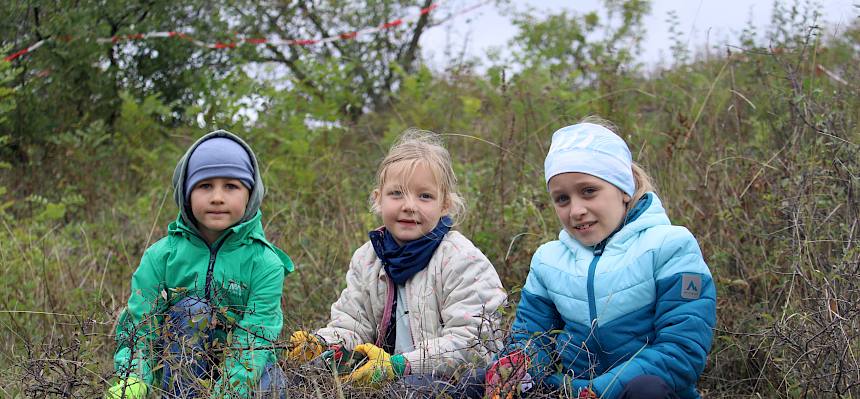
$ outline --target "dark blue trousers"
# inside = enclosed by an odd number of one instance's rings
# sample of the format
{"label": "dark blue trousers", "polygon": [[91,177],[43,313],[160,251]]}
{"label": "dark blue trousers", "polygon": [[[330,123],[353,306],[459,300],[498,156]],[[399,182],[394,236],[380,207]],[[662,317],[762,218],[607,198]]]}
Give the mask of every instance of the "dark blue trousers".
{"label": "dark blue trousers", "polygon": [[[165,329],[161,337],[165,352],[162,358],[163,364],[162,388],[164,392],[164,397],[173,398],[195,398],[199,396],[200,385],[198,380],[209,380],[214,382],[219,376],[213,374],[213,360],[207,355],[207,348],[212,345],[216,332],[210,328],[212,311],[211,306],[204,300],[194,297],[188,297],[179,301],[169,309]],[[258,392],[277,393],[283,395],[285,384],[284,372],[275,364],[269,364],[263,372],[258,388]]]}
{"label": "dark blue trousers", "polygon": [[622,392],[618,399],[678,399],[677,395],[666,383],[662,378],[652,375],[642,375],[635,378],[626,384]]}
{"label": "dark blue trousers", "polygon": [[411,394],[407,397],[432,398],[443,397],[477,399],[483,398],[484,392],[485,374],[486,370],[482,368],[471,371],[461,376],[458,381],[453,382],[448,378],[437,377],[429,374],[406,375],[389,387],[400,392],[406,391]]}

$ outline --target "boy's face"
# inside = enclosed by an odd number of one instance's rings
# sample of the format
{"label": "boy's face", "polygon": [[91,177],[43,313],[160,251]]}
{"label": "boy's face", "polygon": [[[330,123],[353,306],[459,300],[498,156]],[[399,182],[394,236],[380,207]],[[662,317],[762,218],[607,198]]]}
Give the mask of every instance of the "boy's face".
{"label": "boy's face", "polygon": [[548,187],[555,211],[564,228],[571,236],[584,245],[591,246],[598,244],[610,235],[621,223],[626,213],[626,204],[632,199],[615,186],[604,180],[588,174],[572,172],[556,175],[549,180]]}
{"label": "boy's face", "polygon": [[215,242],[222,232],[235,224],[243,217],[249,198],[250,192],[238,179],[226,178],[210,178],[199,182],[192,188],[190,201],[192,212],[198,223],[199,230],[209,244]]}
{"label": "boy's face", "polygon": [[397,243],[401,245],[407,242],[422,238],[435,228],[441,217],[447,214],[447,207],[442,197],[442,193],[437,185],[429,166],[422,162],[417,164],[411,172],[401,162],[390,165],[381,189],[374,191],[374,198],[377,203],[386,230],[391,233]]}

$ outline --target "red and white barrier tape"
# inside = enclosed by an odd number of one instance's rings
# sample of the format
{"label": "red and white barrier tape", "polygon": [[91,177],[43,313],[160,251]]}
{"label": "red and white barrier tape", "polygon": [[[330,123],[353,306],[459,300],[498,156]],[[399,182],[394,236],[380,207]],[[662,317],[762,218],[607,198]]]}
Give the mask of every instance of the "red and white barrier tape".
{"label": "red and white barrier tape", "polygon": [[43,39],[32,45],[24,49],[18,51],[4,58],[5,61],[10,62],[16,58],[20,57],[37,49],[42,46],[46,41]]}
{"label": "red and white barrier tape", "polygon": [[[275,40],[263,38],[238,38],[232,42],[224,42],[206,43],[196,39],[184,33],[176,31],[143,33],[123,35],[96,39],[97,43],[114,43],[135,40],[145,40],[153,38],[176,38],[183,39],[197,46],[210,49],[224,49],[233,48],[243,44],[250,44],[254,45],[269,44],[276,46],[307,46],[331,42],[339,40],[350,40],[360,36],[378,32],[389,29],[417,20],[423,15],[428,14],[439,6],[444,1],[440,0],[423,9],[416,15],[395,19],[373,27],[369,27],[354,31],[317,39],[303,39]],[[35,50],[44,44],[48,39],[44,39],[24,49],[18,51],[5,57],[5,61],[9,62]],[[465,8],[451,15],[446,21],[460,15],[465,14],[489,3],[491,0],[486,0]]]}

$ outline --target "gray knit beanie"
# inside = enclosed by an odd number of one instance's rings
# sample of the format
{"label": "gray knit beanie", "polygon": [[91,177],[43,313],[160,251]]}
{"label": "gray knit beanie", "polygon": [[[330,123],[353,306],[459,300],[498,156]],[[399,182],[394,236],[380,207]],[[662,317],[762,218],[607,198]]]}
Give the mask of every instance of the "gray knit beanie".
{"label": "gray knit beanie", "polygon": [[190,198],[190,193],[198,182],[211,178],[232,178],[240,180],[249,190],[253,190],[254,172],[249,155],[242,145],[226,137],[214,137],[199,144],[188,159],[187,176],[184,189],[186,201]]}

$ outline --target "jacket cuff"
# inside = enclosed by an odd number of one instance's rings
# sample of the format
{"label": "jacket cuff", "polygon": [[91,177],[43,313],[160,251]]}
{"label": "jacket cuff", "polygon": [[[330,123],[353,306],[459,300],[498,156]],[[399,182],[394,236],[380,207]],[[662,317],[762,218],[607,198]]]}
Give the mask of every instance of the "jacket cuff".
{"label": "jacket cuff", "polygon": [[402,354],[398,354],[390,357],[390,361],[394,372],[398,377],[409,374],[411,370],[410,364]]}

